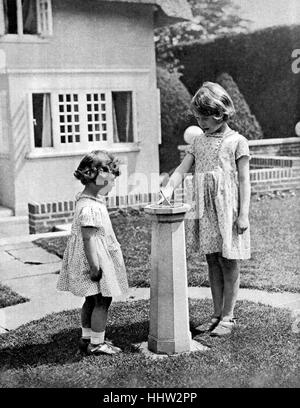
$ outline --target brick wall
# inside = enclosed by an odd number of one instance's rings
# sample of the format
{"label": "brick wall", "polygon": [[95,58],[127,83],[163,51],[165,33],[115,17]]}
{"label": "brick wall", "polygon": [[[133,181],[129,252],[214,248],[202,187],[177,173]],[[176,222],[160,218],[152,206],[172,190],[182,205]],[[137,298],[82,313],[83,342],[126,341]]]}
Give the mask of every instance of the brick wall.
{"label": "brick wall", "polygon": [[[278,191],[283,191],[300,189],[300,167],[287,167],[285,168],[259,169],[250,170],[251,194],[261,194]],[[174,193],[174,201],[179,203],[184,202],[191,203],[193,195],[193,183],[192,181],[193,177],[191,173],[185,179],[182,186],[177,188]]]}
{"label": "brick wall", "polygon": [[62,201],[64,202],[42,203],[32,202],[28,203],[29,221],[29,228],[30,234],[35,233],[49,232],[54,229],[55,225],[67,223],[72,221],[74,212],[75,205],[75,201]]}
{"label": "brick wall", "polygon": [[[252,194],[287,190],[300,189],[300,138],[289,138],[285,139],[271,139],[255,140],[249,141],[249,146],[251,154],[250,169],[251,190]],[[185,194],[190,194],[191,187],[186,187],[187,192],[183,191],[181,186],[175,194],[177,201],[181,201],[185,196]],[[177,146],[180,152],[181,161],[185,155],[188,145]]]}
{"label": "brick wall", "polygon": [[[57,225],[70,223],[72,222],[75,208],[75,201],[63,201],[61,202],[52,202],[44,203],[32,202],[28,203],[29,221],[29,228],[30,234],[40,233],[54,231]],[[108,197],[107,200],[107,207],[109,211],[119,209],[117,208],[139,207],[143,207],[148,204],[153,202],[157,202],[160,194],[150,193],[148,194],[137,194],[124,196]]]}
{"label": "brick wall", "polygon": [[284,168],[260,169],[250,170],[251,192],[252,194],[259,193],[264,193],[278,191],[292,190],[296,189],[300,189],[300,167],[288,167]]}
{"label": "brick wall", "polygon": [[[294,157],[297,156],[300,158],[300,137],[293,137],[295,138],[275,139],[267,139],[253,140],[249,141],[249,146],[251,155],[282,156],[290,156]],[[185,154],[188,145],[179,145],[178,148],[180,152],[180,159],[182,160]]]}
{"label": "brick wall", "polygon": [[272,168],[281,167],[300,167],[300,157],[280,156],[266,156],[268,155],[258,156],[253,155],[251,156],[250,167],[252,169]]}
{"label": "brick wall", "polygon": [[286,139],[266,139],[249,141],[249,147],[252,154],[257,155],[285,156],[300,156],[300,138],[288,138]]}

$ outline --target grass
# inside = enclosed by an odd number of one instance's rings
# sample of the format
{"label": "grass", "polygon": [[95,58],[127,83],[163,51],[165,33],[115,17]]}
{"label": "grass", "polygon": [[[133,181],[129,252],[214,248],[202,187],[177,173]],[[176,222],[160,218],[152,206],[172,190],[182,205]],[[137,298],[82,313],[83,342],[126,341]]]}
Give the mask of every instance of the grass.
{"label": "grass", "polygon": [[10,306],[15,305],[29,301],[29,299],[23,297],[18,294],[10,289],[10,288],[4,285],[0,284],[0,308],[2,308]]}
{"label": "grass", "polygon": [[[80,354],[77,350],[77,342],[80,335],[78,310],[68,311],[50,315],[38,321],[31,322],[5,335],[0,335],[0,387],[36,388],[43,387],[60,388],[85,387],[89,388],[118,387],[138,388],[147,387],[251,387],[299,387],[299,342],[299,335],[291,330],[291,315],[287,310],[274,308],[245,301],[238,301],[236,309],[238,326],[229,338],[212,338],[206,334],[196,338],[211,348],[204,353],[198,352],[170,357],[162,360],[147,359],[142,353],[132,351],[131,344],[147,341],[149,301],[139,301],[130,303],[114,303],[111,308],[107,328],[107,335],[123,348],[124,352],[115,356],[88,356]],[[196,325],[210,315],[212,305],[209,299],[203,300],[190,300],[190,322],[192,334]]]}
{"label": "grass", "polygon": [[[241,262],[241,287],[261,289],[272,291],[283,291],[300,292],[300,281],[299,276],[300,254],[299,248],[300,240],[300,197],[288,195],[284,198],[271,198],[264,195],[259,202],[252,198],[250,215],[252,252],[252,259]],[[151,224],[147,216],[143,212],[138,215],[125,215],[124,213],[112,218],[113,227],[121,244],[128,275],[129,286],[150,287],[150,270]],[[187,258],[188,280],[189,286],[209,286],[207,272],[207,267],[204,259],[195,254]],[[68,237],[50,239],[43,239],[35,241],[36,244],[62,257]]]}

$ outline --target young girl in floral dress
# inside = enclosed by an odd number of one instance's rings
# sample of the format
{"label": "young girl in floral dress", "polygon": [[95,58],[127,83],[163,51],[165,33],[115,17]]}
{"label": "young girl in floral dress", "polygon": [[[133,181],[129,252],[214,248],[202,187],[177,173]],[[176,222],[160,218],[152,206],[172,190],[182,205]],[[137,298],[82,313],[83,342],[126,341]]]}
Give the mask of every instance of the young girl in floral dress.
{"label": "young girl in floral dress", "polygon": [[113,156],[101,151],[93,151],[82,159],[74,175],[85,187],[81,194],[77,197],[75,212],[71,232],[64,255],[62,266],[57,286],[59,291],[71,291],[74,295],[86,297],[81,312],[82,336],[79,347],[86,350],[90,354],[116,354],[122,350],[105,339],[105,330],[109,308],[113,296],[118,296],[127,292],[128,288],[127,277],[120,245],[115,236],[106,206],[105,197],[112,188],[116,177],[120,174],[117,160]]}
{"label": "young girl in floral dress", "polygon": [[234,312],[239,287],[240,273],[239,259],[250,259],[250,236],[248,215],[250,202],[249,151],[247,139],[229,127],[227,121],[235,112],[232,100],[228,94],[220,85],[210,82],[205,82],[192,99],[191,107],[194,115],[204,133],[199,132],[199,136],[196,136],[185,157],[173,174],[163,192],[167,198],[171,198],[174,190],[179,184],[195,162],[194,191],[196,206],[196,233],[195,237],[198,250],[200,254],[205,254],[208,265],[214,312],[210,320],[197,327],[199,332],[210,331],[212,336],[221,336],[230,334],[235,323]]}

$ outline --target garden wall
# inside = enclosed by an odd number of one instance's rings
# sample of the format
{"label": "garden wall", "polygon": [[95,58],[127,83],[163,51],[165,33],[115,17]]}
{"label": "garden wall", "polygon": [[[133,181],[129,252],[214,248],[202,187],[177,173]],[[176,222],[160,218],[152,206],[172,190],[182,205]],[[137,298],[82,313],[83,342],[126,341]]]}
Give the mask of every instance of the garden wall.
{"label": "garden wall", "polygon": [[[293,138],[275,139],[268,139],[252,140],[248,140],[249,148],[252,155],[277,156],[287,156],[300,157],[300,137],[291,137]],[[188,147],[188,145],[179,145],[178,149],[180,152],[180,160],[182,160]],[[283,160],[283,157],[277,157],[275,158]]]}
{"label": "garden wall", "polygon": [[[63,224],[67,224],[72,222],[75,208],[75,201],[63,201],[59,202],[43,202],[45,203],[32,202],[28,203],[29,223],[29,230],[30,234],[40,233],[54,231],[56,226]],[[131,207],[136,208],[143,207],[147,204],[157,202],[159,198],[159,193],[150,193],[148,194],[133,194],[125,196],[119,196],[107,197],[107,207],[109,211],[115,210],[119,208],[129,208]]]}
{"label": "garden wall", "polygon": [[[290,168],[255,169],[250,171],[251,193],[252,195],[257,194],[263,194],[291,190],[300,189],[300,167]],[[175,190],[174,197],[175,202],[184,202],[191,203],[192,201],[193,193],[192,195],[193,185],[192,181],[193,177],[192,174],[189,174],[182,185]]]}
{"label": "garden wall", "polygon": [[290,137],[292,138],[272,139],[256,140],[248,141],[250,150],[252,154],[266,155],[279,156],[300,156],[300,137]]}
{"label": "garden wall", "polygon": [[[300,189],[300,138],[289,138],[287,139],[268,139],[248,141],[251,155],[250,168],[251,194]],[[182,202],[189,201],[191,196],[191,176],[188,176],[183,186],[179,187],[175,193],[175,201]],[[186,153],[187,145],[182,145],[177,147],[180,152],[180,159],[182,160]]]}

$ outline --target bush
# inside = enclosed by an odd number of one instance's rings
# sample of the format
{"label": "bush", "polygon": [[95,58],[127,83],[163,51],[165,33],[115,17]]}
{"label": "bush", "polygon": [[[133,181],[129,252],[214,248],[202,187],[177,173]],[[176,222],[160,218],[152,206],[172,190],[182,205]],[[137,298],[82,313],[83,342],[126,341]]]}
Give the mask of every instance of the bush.
{"label": "bush", "polygon": [[300,120],[300,99],[299,95],[300,83],[300,74],[293,73],[291,68],[292,62],[292,50],[299,48],[300,26],[284,26],[280,27],[273,27],[247,34],[242,34],[224,37],[205,44],[197,42],[174,47],[174,55],[184,67],[181,79],[192,95],[204,81],[215,81],[224,71],[233,77],[262,128],[265,138],[272,138],[291,137],[295,136],[294,128],[296,123]]}
{"label": "bush", "polygon": [[161,120],[162,142],[159,148],[160,162],[160,172],[167,172],[176,167],[180,162],[180,155],[177,146],[184,143],[183,136],[183,132],[191,123],[195,124],[195,120],[190,116],[189,109],[191,96],[180,80],[178,74],[169,72],[161,67],[158,67],[157,72],[158,84],[161,94]]}
{"label": "bush", "polygon": [[251,140],[255,139],[259,139],[263,138],[262,130],[254,115],[251,114],[249,107],[242,94],[241,94],[237,85],[229,74],[223,73],[218,77],[216,81],[228,92],[232,99],[236,110],[236,115],[228,122],[229,126]]}

